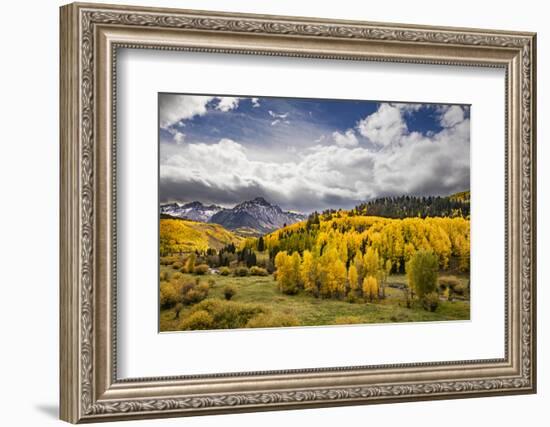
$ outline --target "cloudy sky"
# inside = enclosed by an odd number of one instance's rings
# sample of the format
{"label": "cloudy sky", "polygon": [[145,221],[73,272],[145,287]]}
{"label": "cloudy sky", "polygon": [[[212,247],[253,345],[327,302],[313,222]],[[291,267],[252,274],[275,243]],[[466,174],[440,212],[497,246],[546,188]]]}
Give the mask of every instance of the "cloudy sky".
{"label": "cloudy sky", "polygon": [[470,112],[468,106],[312,99],[181,95],[177,94],[159,94],[160,172],[160,198],[162,203],[172,201],[187,202],[196,200],[228,206],[260,196],[286,209],[308,212],[330,208],[350,208],[363,201],[385,195],[446,195],[470,188]]}

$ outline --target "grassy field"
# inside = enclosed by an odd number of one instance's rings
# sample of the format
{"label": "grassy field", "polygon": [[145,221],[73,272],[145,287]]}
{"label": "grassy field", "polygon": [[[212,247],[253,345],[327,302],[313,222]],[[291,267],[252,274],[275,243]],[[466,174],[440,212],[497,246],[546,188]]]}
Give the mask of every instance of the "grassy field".
{"label": "grassy field", "polygon": [[[407,308],[403,291],[393,287],[386,287],[386,298],[377,303],[369,303],[361,302],[353,303],[332,299],[325,299],[315,298],[304,293],[300,293],[296,295],[285,295],[278,291],[274,276],[259,277],[255,276],[241,277],[213,275],[201,276],[200,280],[205,282],[209,279],[215,279],[215,284],[209,291],[208,299],[224,299],[223,290],[227,285],[232,285],[237,291],[232,300],[236,302],[261,304],[267,306],[273,314],[291,315],[297,318],[302,326],[314,326],[359,323],[377,323],[456,320],[466,320],[470,318],[470,305],[468,301],[440,301],[438,308],[435,312],[430,312],[423,309],[418,302],[414,302],[412,308]],[[186,305],[177,320],[174,309],[160,310],[160,331],[172,331],[179,330],[179,323],[188,315],[192,308]],[[391,275],[387,283],[396,286],[406,284],[406,277],[402,275]],[[161,270],[169,273],[173,271],[170,266],[161,266]],[[185,276],[195,279],[197,276],[186,274]],[[460,278],[464,283],[468,279]]]}

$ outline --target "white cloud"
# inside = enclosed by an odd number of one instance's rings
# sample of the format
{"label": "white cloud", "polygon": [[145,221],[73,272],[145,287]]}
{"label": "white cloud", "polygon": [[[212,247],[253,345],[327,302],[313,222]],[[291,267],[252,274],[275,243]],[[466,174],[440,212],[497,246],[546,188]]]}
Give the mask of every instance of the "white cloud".
{"label": "white cloud", "polygon": [[252,106],[255,108],[260,107],[260,105],[259,98],[257,98],[253,97],[255,98],[251,98]]}
{"label": "white cloud", "polygon": [[160,124],[161,128],[166,129],[171,126],[176,124],[183,120],[189,119],[195,116],[205,115],[207,111],[207,105],[214,97],[191,95],[193,96],[166,94],[162,94],[159,100]]}
{"label": "white cloud", "polygon": [[348,147],[357,146],[359,143],[354,131],[352,129],[348,129],[344,134],[336,131],[332,134],[333,138],[337,145],[344,147]]}
{"label": "white cloud", "polygon": [[402,115],[400,108],[387,103],[383,103],[376,112],[357,122],[357,128],[360,134],[365,137],[374,144],[380,146],[387,146],[400,140],[407,131],[407,127]]}
{"label": "white cloud", "polygon": [[185,134],[181,133],[182,132],[177,132],[174,136],[174,141],[178,144],[179,144],[183,143],[185,138]]}
{"label": "white cloud", "polygon": [[287,118],[289,114],[288,112],[286,113],[279,114],[274,112],[271,110],[268,111],[268,112],[271,117],[281,119],[285,119]]}
{"label": "white cloud", "polygon": [[238,107],[239,103],[239,98],[235,97],[218,97],[219,102],[215,109],[217,109],[223,112],[227,112]]}
{"label": "white cloud", "polygon": [[446,128],[454,126],[462,122],[465,118],[464,111],[460,106],[454,105],[452,106],[446,106],[441,109],[440,122],[441,126]]}
{"label": "white cloud", "polygon": [[418,111],[422,108],[423,104],[403,103],[392,103],[391,105],[400,110],[401,112],[406,113],[410,113]]}
{"label": "white cloud", "polygon": [[233,203],[261,194],[284,207],[306,211],[331,207],[337,207],[384,195],[417,194],[447,194],[469,188],[469,119],[455,126],[441,131],[430,138],[417,133],[411,133],[403,137],[402,142],[386,150],[374,151],[359,146],[319,145],[295,153],[290,161],[255,160],[245,147],[234,141],[223,139],[215,144],[186,144],[178,147],[178,153],[161,161],[161,179],[164,197],[171,199],[189,200],[194,199]]}
{"label": "white cloud", "polygon": [[318,138],[313,142],[318,143],[319,143],[323,141],[325,139],[325,135],[323,134],[318,137],[320,138]]}
{"label": "white cloud", "polygon": [[[289,124],[290,124],[290,121],[277,118],[271,122],[271,126],[274,126],[280,123]],[[284,117],[285,117],[289,114],[285,114]],[[280,117],[282,117],[281,115]]]}
{"label": "white cloud", "polygon": [[160,118],[160,127],[166,130],[175,124],[184,125],[183,121],[188,120],[196,116],[202,116],[208,112],[207,104],[216,99],[218,102],[215,108],[220,111],[227,112],[232,110],[238,107],[240,98],[236,97],[217,97],[190,95],[162,94],[159,100]]}
{"label": "white cloud", "polygon": [[[161,196],[168,200],[195,200],[231,204],[261,195],[286,208],[307,211],[332,207],[350,207],[357,202],[385,195],[418,194],[448,194],[469,188],[470,172],[470,121],[456,112],[449,113],[450,108],[440,115],[449,126],[436,133],[409,132],[403,119],[404,112],[396,105],[382,104],[377,111],[362,121],[363,135],[383,149],[377,150],[358,144],[358,135],[352,128],[343,133],[321,134],[320,138],[306,146],[295,145],[289,139],[285,151],[292,155],[279,157],[281,146],[273,146],[273,155],[258,155],[254,147],[244,146],[233,140],[221,139],[215,144],[189,142],[178,146],[171,144],[161,144]],[[332,136],[335,144],[321,146],[321,141]],[[277,117],[274,122],[280,123],[285,121]]]}
{"label": "white cloud", "polygon": [[167,129],[168,131],[172,136],[173,141],[177,144],[180,144],[184,142],[185,138],[186,135],[178,130],[174,128],[171,127]]}

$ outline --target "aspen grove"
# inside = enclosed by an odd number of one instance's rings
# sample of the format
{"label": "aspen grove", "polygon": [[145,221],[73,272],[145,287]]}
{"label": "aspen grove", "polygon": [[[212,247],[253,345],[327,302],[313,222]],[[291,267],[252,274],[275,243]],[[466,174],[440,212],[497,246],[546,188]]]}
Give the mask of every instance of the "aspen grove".
{"label": "aspen grove", "polygon": [[[447,218],[415,218],[393,219],[379,217],[351,215],[344,210],[329,214],[313,215],[308,221],[294,224],[264,237],[262,243],[274,259],[277,283],[282,293],[291,294],[304,290],[314,296],[328,298],[342,298],[348,295],[362,296],[372,301],[382,297],[386,280],[391,272],[403,272],[408,261],[419,251],[431,252],[436,255],[441,270],[447,270],[452,260],[459,271],[469,272],[470,244],[470,220],[461,217]],[[250,240],[244,244],[254,246],[257,242]]]}

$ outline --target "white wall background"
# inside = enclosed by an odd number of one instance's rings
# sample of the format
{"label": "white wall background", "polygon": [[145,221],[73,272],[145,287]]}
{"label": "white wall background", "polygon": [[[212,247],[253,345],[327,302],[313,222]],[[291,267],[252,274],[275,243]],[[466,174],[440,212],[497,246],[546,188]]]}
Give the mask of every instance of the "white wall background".
{"label": "white wall background", "polygon": [[[0,317],[2,350],[0,354],[0,417],[3,425],[47,426],[62,424],[57,419],[58,385],[58,80],[58,6],[63,4],[56,0],[28,1],[5,3],[2,8],[0,86],[0,276]],[[443,425],[447,427],[491,424],[501,426],[525,425],[534,426],[545,425],[550,403],[550,377],[547,369],[550,352],[550,338],[545,336],[549,315],[550,294],[545,287],[550,271],[545,259],[550,253],[549,241],[542,238],[549,233],[550,197],[545,190],[550,178],[549,168],[543,166],[550,161],[550,153],[545,141],[549,138],[550,127],[542,118],[550,116],[550,104],[546,76],[550,75],[550,31],[543,2],[533,0],[484,2],[469,0],[458,2],[389,0],[384,2],[280,0],[268,2],[228,0],[132,0],[133,4],[188,8],[379,21],[537,31],[538,37],[539,196],[538,207],[539,293],[538,347],[539,353],[539,395],[501,397],[414,403],[201,417],[196,418],[130,422],[123,425],[166,425],[209,426],[226,425],[251,426],[365,424],[395,426],[405,422],[409,427]]]}

